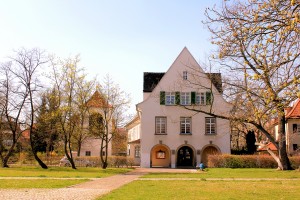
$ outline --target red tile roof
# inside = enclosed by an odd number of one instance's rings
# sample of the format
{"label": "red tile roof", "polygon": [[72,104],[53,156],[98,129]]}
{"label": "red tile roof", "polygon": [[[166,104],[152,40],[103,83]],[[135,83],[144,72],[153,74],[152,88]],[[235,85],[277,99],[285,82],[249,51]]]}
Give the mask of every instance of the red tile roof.
{"label": "red tile roof", "polygon": [[277,149],[275,145],[273,143],[269,142],[268,144],[263,147],[259,147],[258,150],[259,151],[263,151],[269,149],[272,151],[277,151]]}
{"label": "red tile roof", "polygon": [[297,100],[291,110],[287,113],[286,118],[300,118],[300,99],[297,99]]}
{"label": "red tile roof", "polygon": [[[93,107],[100,108],[105,106],[106,104],[107,106],[107,103],[104,96],[97,91],[95,91],[95,92],[92,96],[88,101],[87,104],[89,107]],[[110,108],[110,105],[109,106]]]}

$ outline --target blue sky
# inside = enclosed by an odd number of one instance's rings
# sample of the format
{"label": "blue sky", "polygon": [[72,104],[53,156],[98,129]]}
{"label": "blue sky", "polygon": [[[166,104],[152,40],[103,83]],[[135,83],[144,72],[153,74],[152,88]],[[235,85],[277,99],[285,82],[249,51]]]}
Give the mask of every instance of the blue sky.
{"label": "blue sky", "polygon": [[165,72],[170,66],[182,49],[186,46],[198,62],[205,62],[205,58],[210,54],[213,48],[209,40],[210,34],[201,21],[205,19],[204,12],[206,8],[221,4],[222,0],[192,0],[188,1],[178,0],[80,0],[0,0],[0,61],[17,49],[24,47],[29,49],[36,47],[44,49],[61,57],[67,57],[80,54],[81,60],[80,65],[85,68],[87,73],[92,76],[97,75],[99,79],[109,73],[114,81],[120,85],[121,89],[132,95],[132,113],[134,110],[134,105],[142,101],[143,72]]}

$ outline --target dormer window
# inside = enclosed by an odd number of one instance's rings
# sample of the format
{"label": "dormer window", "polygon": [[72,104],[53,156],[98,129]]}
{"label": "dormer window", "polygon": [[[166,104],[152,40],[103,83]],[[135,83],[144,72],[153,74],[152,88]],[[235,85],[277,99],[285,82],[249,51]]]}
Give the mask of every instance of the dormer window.
{"label": "dormer window", "polygon": [[183,71],[183,80],[187,80],[187,71]]}

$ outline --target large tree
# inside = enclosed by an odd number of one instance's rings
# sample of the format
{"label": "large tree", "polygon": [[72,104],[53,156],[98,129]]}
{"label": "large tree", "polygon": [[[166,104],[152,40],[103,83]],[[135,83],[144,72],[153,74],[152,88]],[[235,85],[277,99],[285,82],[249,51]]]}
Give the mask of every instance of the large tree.
{"label": "large tree", "polygon": [[64,145],[64,151],[67,158],[70,162],[73,169],[77,169],[76,168],[72,152],[78,144],[78,151],[80,151],[80,147],[82,142],[86,137],[88,131],[84,130],[84,123],[85,117],[88,113],[88,109],[86,105],[86,101],[90,98],[91,88],[93,87],[94,81],[87,81],[87,76],[85,73],[83,68],[79,67],[80,60],[78,55],[74,58],[70,58],[65,60],[52,60],[53,70],[53,74],[52,79],[54,82],[54,89],[56,92],[56,99],[58,104],[58,108],[56,114],[58,120],[59,128]]}
{"label": "large tree", "polygon": [[48,168],[37,155],[33,138],[34,132],[35,115],[37,104],[36,100],[37,92],[41,87],[39,80],[40,76],[39,71],[48,61],[47,57],[44,52],[38,49],[34,49],[28,50],[23,48],[15,52],[13,56],[9,58],[9,63],[2,65],[1,72],[1,95],[3,98],[1,102],[1,113],[4,113],[4,117],[3,121],[8,124],[8,129],[10,132],[10,141],[12,141],[10,147],[7,149],[5,157],[1,152],[2,166],[7,167],[7,163],[9,158],[12,154],[18,140],[21,135],[21,125],[29,130],[30,142],[31,147],[34,157],[42,168]]}
{"label": "large tree", "polygon": [[[277,161],[279,169],[292,169],[286,151],[286,142],[285,119],[284,108],[297,98],[300,97],[299,87],[300,83],[300,26],[299,19],[300,7],[299,0],[247,0],[245,1],[225,1],[221,8],[211,8],[206,11],[207,20],[205,23],[208,27],[212,35],[212,43],[218,46],[216,59],[220,63],[223,72],[230,74],[226,80],[227,91],[224,92],[232,99],[239,98],[235,102],[232,116],[220,116],[228,119],[252,124],[266,136],[278,149],[278,157],[273,155]],[[277,140],[267,129],[265,125],[270,116],[278,119],[278,136]],[[247,113],[246,118],[244,113]]]}

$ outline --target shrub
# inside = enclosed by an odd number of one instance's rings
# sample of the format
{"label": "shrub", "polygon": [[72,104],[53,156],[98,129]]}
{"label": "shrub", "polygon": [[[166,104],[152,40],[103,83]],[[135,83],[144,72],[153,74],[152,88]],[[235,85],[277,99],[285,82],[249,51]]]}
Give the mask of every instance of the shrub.
{"label": "shrub", "polygon": [[267,155],[231,155],[225,154],[223,155],[210,155],[208,158],[208,167],[217,167],[222,168],[220,167],[229,168],[274,168],[278,167],[276,162],[271,156]]}

